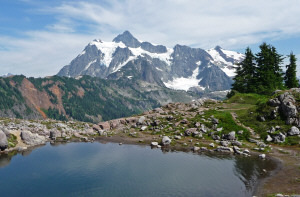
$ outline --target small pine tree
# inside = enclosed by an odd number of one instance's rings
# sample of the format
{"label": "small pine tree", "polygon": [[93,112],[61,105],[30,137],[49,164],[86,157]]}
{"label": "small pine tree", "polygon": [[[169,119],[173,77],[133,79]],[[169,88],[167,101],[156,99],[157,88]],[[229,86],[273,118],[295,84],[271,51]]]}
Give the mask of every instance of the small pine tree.
{"label": "small pine tree", "polygon": [[297,68],[296,62],[297,60],[292,51],[289,56],[290,62],[286,67],[287,68],[284,79],[285,81],[285,86],[288,88],[294,88],[299,86],[299,82],[296,77],[296,66]]}

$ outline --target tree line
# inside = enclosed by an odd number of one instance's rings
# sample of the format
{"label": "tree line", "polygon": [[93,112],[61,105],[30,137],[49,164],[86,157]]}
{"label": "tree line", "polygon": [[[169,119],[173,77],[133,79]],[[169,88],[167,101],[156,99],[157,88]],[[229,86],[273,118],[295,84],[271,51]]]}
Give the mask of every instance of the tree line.
{"label": "tree line", "polygon": [[286,67],[286,72],[284,73],[281,67],[283,63],[284,57],[278,53],[274,46],[264,43],[259,46],[260,52],[254,55],[249,47],[245,50],[245,59],[241,62],[237,64],[236,71],[236,76],[233,78],[234,82],[231,89],[243,93],[271,94],[274,90],[299,87],[299,82],[296,76],[296,62],[297,60],[295,56],[292,51],[289,56],[289,63]]}

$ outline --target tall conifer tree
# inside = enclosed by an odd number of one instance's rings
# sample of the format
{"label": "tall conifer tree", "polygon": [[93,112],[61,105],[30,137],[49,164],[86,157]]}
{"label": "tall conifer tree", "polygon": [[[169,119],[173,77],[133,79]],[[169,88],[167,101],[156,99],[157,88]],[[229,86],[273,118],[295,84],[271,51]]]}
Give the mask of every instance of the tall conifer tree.
{"label": "tall conifer tree", "polygon": [[283,75],[282,70],[280,64],[282,64],[283,60],[282,55],[278,54],[275,47],[268,45],[264,42],[260,47],[261,51],[260,52],[256,54],[257,70],[257,84],[258,88],[257,93],[261,93],[268,94],[272,92],[277,89],[282,89],[283,87]]}
{"label": "tall conifer tree", "polygon": [[248,47],[245,52],[245,59],[237,65],[237,67],[236,76],[232,79],[235,81],[232,89],[242,93],[253,92],[255,91],[256,79],[256,68],[254,62],[254,56],[250,48]]}
{"label": "tall conifer tree", "polygon": [[285,84],[287,88],[294,88],[299,86],[299,82],[296,77],[296,66],[297,68],[296,62],[297,60],[294,54],[291,52],[289,56],[288,56],[290,60],[290,63],[287,65],[286,66],[287,69],[285,75]]}

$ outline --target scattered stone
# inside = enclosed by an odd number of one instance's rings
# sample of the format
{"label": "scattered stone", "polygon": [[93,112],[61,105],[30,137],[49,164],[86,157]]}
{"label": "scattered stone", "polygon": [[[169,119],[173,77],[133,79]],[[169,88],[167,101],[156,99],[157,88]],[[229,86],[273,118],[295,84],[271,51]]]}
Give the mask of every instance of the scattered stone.
{"label": "scattered stone", "polygon": [[273,140],[271,136],[269,134],[266,139],[267,142],[271,142]]}
{"label": "scattered stone", "polygon": [[229,143],[228,141],[221,141],[220,144],[225,147],[228,147]]}
{"label": "scattered stone", "polygon": [[247,149],[246,148],[243,152],[243,153],[250,154],[250,151]]}
{"label": "scattered stone", "polygon": [[163,146],[170,145],[171,141],[171,140],[168,136],[164,136],[162,139],[162,144]]}
{"label": "scattered stone", "polygon": [[201,149],[199,148],[201,147],[194,146],[193,149],[194,153],[195,152]]}
{"label": "scattered stone", "polygon": [[213,135],[212,138],[214,140],[220,140],[220,136],[216,135]]}
{"label": "scattered stone", "polygon": [[289,137],[290,136],[299,135],[300,133],[300,131],[297,127],[293,126],[292,126],[288,132]]}
{"label": "scattered stone", "polygon": [[120,142],[119,145],[122,145],[124,143]]}
{"label": "scattered stone", "polygon": [[210,143],[209,146],[214,147],[214,143]]}
{"label": "scattered stone", "polygon": [[261,154],[260,153],[259,158],[264,159],[266,158],[266,155],[265,154]]}
{"label": "scattered stone", "polygon": [[235,131],[231,131],[231,132],[225,135],[224,135],[223,139],[231,140],[235,140]]}
{"label": "scattered stone", "polygon": [[143,131],[145,131],[147,128],[147,126],[142,126],[140,130]]}
{"label": "scattered stone", "polygon": [[141,116],[138,121],[138,122],[140,125],[144,124],[144,123],[146,119],[144,116]]}
{"label": "scattered stone", "polygon": [[181,139],[181,136],[176,135],[174,138],[178,140]]}
{"label": "scattered stone", "polygon": [[207,151],[207,147],[201,147],[200,149],[204,151]]}
{"label": "scattered stone", "polygon": [[151,142],[151,146],[156,147],[158,146],[158,142]]}
{"label": "scattered stone", "polygon": [[243,134],[243,130],[241,130],[237,132],[237,134],[242,135]]}
{"label": "scattered stone", "polygon": [[184,132],[186,136],[189,136],[194,134],[195,135],[194,133],[196,133],[196,131],[198,135],[197,128],[190,128],[186,130],[184,131],[186,132]]}

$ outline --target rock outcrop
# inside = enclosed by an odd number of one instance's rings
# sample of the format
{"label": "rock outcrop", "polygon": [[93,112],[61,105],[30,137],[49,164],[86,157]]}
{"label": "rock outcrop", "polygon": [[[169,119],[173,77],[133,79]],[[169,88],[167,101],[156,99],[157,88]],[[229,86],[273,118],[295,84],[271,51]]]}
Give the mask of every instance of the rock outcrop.
{"label": "rock outcrop", "polygon": [[0,149],[1,151],[5,150],[8,146],[8,143],[7,138],[4,132],[0,129]]}

